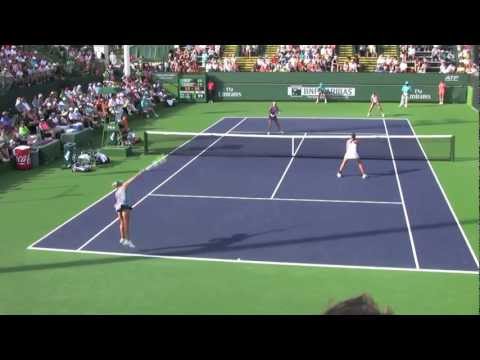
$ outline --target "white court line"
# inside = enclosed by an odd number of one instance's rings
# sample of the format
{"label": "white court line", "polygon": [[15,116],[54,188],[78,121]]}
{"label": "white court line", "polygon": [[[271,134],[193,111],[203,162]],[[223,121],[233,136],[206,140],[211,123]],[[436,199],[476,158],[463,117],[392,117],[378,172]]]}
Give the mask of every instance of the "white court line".
{"label": "white court line", "polygon": [[[275,188],[270,198],[274,198],[290,167],[294,160],[296,155],[305,139],[305,137],[307,134],[308,133],[304,133],[304,136],[299,144],[298,148],[295,151],[294,149],[293,155],[287,166]],[[292,141],[292,148],[293,150],[294,143],[293,138]]]}
{"label": "white court line", "polygon": [[479,113],[479,110],[474,107],[470,104],[468,104],[469,106],[474,112]]}
{"label": "white court line", "polygon": [[410,242],[412,250],[416,268],[419,269],[419,265],[412,233],[411,228],[410,222],[409,220],[402,189],[399,177],[392,147],[387,126],[385,121],[383,121],[384,126],[387,137],[387,140],[391,155],[397,183],[400,195],[405,218],[407,226]]}
{"label": "white court line", "polygon": [[387,267],[364,266],[358,265],[346,265],[324,264],[301,263],[289,262],[258,261],[252,260],[235,260],[212,258],[186,257],[154,255],[135,253],[109,252],[86,250],[76,250],[49,248],[36,247],[32,250],[48,251],[74,253],[119,256],[132,257],[155,258],[177,260],[187,260],[228,263],[247,264],[285,266],[294,266],[316,268],[349,269],[375,270],[390,271],[404,271],[422,273],[438,273],[461,274],[472,274],[478,276],[479,271],[457,270],[429,269],[415,268]]}
{"label": "white court line", "polygon": [[212,199],[221,199],[244,200],[273,201],[280,201],[303,202],[310,202],[333,203],[342,203],[365,204],[376,204],[397,205],[401,205],[401,202],[372,201],[352,200],[316,199],[287,198],[269,197],[246,197],[224,196],[202,195],[176,194],[153,194],[153,193],[148,196],[157,197],[189,198]]}
{"label": "white court line", "polygon": [[[155,191],[169,181],[175,176],[199,157],[210,148],[222,139],[224,137],[220,137],[213,142],[207,147],[172,174],[166,179],[161,183],[154,188],[148,193],[135,203],[132,207],[134,208],[140,204],[149,196]],[[116,218],[81,246],[77,250],[81,250],[85,247],[91,242],[104,232],[116,222],[119,220]],[[228,130],[225,134],[227,134],[246,120],[246,118],[244,118],[234,126]]]}
{"label": "white court line", "polygon": [[[426,160],[440,190],[446,202],[453,217],[456,222],[459,229],[468,248],[478,268],[479,266],[479,261],[475,254],[467,237],[450,202],[446,194],[430,161],[421,143],[417,138],[418,144]],[[409,119],[406,119],[411,129],[412,133],[416,136],[415,131]]]}
{"label": "white court line", "polygon": [[[329,116],[331,117],[315,116],[278,116],[279,119],[311,119],[324,120],[322,119],[331,120],[356,120],[354,119],[361,120],[385,120],[389,121],[406,120],[406,118],[396,118],[368,117],[351,117],[345,116],[341,117],[337,117]],[[248,119],[265,119],[268,117],[266,116],[260,116],[256,115],[254,116],[248,116]],[[234,116],[228,116],[229,118]]]}
{"label": "white court line", "polygon": [[[108,193],[73,216],[60,225],[55,228],[27,247],[27,249],[31,250],[33,246],[40,242],[73,220],[92,207],[100,202],[113,193],[116,190],[113,190]],[[228,117],[222,117],[212,124],[203,130],[202,132],[205,132],[222,121]],[[194,138],[188,140],[169,152],[167,156],[184,146],[194,139]]]}
{"label": "white court line", "polygon": [[[272,131],[270,131],[270,134],[277,135],[298,135],[302,134],[313,135],[327,135],[346,136],[350,136],[353,132],[346,132],[342,133],[338,132],[331,132],[313,131],[309,132],[299,131],[283,131],[283,133]],[[233,131],[232,134],[248,134],[267,135],[268,131]],[[356,136],[365,136],[363,135],[372,136],[385,135],[384,131],[373,133],[365,132],[356,132]]]}

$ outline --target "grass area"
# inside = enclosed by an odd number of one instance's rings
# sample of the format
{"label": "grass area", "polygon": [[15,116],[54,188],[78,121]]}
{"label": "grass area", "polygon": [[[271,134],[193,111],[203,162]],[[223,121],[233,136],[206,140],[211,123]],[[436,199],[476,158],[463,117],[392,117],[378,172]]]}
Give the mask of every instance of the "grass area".
{"label": "grass area", "polygon": [[[383,306],[391,306],[396,314],[479,314],[478,277],[464,274],[420,273],[396,271],[333,269],[137,258],[61,253],[25,250],[28,245],[111,190],[110,183],[117,178],[127,178],[150,163],[154,155],[141,155],[115,162],[108,167],[86,174],[76,174],[60,169],[60,162],[27,172],[7,171],[0,173],[0,216],[1,220],[0,265],[0,313],[7,314],[320,314],[330,303],[365,292],[369,293]],[[432,163],[478,257],[478,114],[465,105],[412,104],[408,110],[400,110],[396,104],[384,104],[387,117],[410,117],[418,134],[454,134],[457,140],[457,161]],[[182,104],[173,108],[162,108],[157,119],[133,119],[129,121],[139,135],[145,129],[200,131],[223,116],[242,116],[264,115],[269,104],[265,102],[224,102],[213,104]],[[291,102],[280,104],[283,116],[366,116],[367,104],[343,103],[320,104]]]}

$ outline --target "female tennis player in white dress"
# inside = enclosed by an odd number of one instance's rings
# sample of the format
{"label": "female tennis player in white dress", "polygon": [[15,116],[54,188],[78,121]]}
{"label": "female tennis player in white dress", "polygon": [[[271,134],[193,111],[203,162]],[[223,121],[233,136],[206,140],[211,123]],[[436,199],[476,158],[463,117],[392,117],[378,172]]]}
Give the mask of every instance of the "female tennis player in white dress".
{"label": "female tennis player in white dress", "polygon": [[357,150],[359,141],[358,140],[355,133],[353,133],[350,138],[346,142],[346,152],[341,164],[337,175],[338,179],[342,177],[342,172],[345,166],[349,160],[357,160],[358,166],[364,180],[367,176],[363,162],[360,158]]}

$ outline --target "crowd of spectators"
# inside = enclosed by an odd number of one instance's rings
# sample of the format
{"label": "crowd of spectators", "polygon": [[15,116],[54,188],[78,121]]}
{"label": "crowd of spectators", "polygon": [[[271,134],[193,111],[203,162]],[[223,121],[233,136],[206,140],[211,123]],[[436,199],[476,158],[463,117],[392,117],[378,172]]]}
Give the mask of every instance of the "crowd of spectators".
{"label": "crowd of spectators", "polygon": [[337,71],[348,72],[357,72],[361,69],[359,60],[358,55],[354,55],[353,57],[347,57],[346,61],[339,67]]}
{"label": "crowd of spectators", "polygon": [[170,50],[167,61],[160,66],[164,72],[176,72],[180,73],[193,72],[198,72],[201,67],[205,69],[208,63],[212,63],[218,60],[220,55],[220,45],[189,45],[183,46],[175,45],[173,49]]}
{"label": "crowd of spectators", "polygon": [[124,140],[128,138],[129,132],[127,115],[135,113],[143,114],[148,118],[151,114],[155,114],[154,105],[163,102],[167,103],[171,106],[175,100],[168,94],[159,81],[155,83],[144,77],[139,78],[133,76],[129,79],[124,79],[120,82],[115,82],[108,80],[96,83],[91,83],[84,87],[80,85],[73,87],[67,87],[59,92],[53,91],[48,94],[38,94],[29,102],[25,97],[18,97],[14,105],[15,110],[11,113],[7,111],[2,112],[0,120],[0,161],[8,162],[11,158],[15,147],[19,145],[33,145],[45,143],[54,138],[59,138],[62,133],[77,131],[86,127],[96,127],[106,121],[115,121],[118,125]]}
{"label": "crowd of spectators", "polygon": [[[91,73],[100,76],[103,68],[103,64],[102,59],[97,59],[93,47],[88,45],[80,47],[70,46],[66,49],[67,61],[67,67],[74,65],[83,72]],[[111,64],[115,67],[119,67],[122,65],[120,61],[119,63],[116,56],[113,52],[111,52],[109,58]]]}
{"label": "crowd of spectators", "polygon": [[445,45],[400,45],[400,62],[402,69],[405,68],[407,70],[401,72],[425,73],[426,72],[438,72],[444,74],[465,73],[470,74],[474,74],[478,73],[478,66],[472,59],[472,45],[457,45],[456,47]]}
{"label": "crowd of spectators", "polygon": [[38,83],[43,83],[55,78],[58,73],[58,64],[50,62],[45,58],[39,55],[37,51],[25,51],[22,46],[8,45],[2,45],[0,49],[0,78],[2,79],[2,83],[12,83],[18,86],[31,86]]}
{"label": "crowd of spectators", "polygon": [[457,45],[458,62],[457,69],[456,68],[457,73],[462,73],[478,75],[480,70],[478,68],[479,64],[473,58],[473,45]]}
{"label": "crowd of spectators", "polygon": [[[377,59],[375,72],[399,73],[403,73],[407,72],[408,68],[408,62],[404,59],[400,59],[395,56],[387,56],[380,54]],[[418,72],[426,72],[426,62],[421,62],[423,63],[418,62]]]}
{"label": "crowd of spectators", "polygon": [[338,60],[335,51],[336,45],[280,45],[276,53],[272,58],[260,57],[258,58],[253,70],[259,72],[317,72],[338,71]]}

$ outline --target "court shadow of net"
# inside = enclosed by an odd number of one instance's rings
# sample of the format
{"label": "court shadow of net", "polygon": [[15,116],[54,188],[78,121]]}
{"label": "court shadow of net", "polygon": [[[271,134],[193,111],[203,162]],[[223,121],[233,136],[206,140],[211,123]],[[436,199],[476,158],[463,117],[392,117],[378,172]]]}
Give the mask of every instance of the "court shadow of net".
{"label": "court shadow of net", "polygon": [[288,229],[274,229],[266,231],[248,234],[249,233],[237,233],[227,237],[214,238],[202,243],[173,246],[161,247],[153,249],[147,249],[141,250],[144,252],[151,255],[156,254],[175,256],[184,256],[205,253],[222,251],[237,248],[237,245],[250,239],[258,236],[282,232]]}
{"label": "court shadow of net", "polygon": [[[207,242],[199,243],[194,243],[186,245],[155,248],[156,249],[143,249],[142,252],[149,255],[168,256],[188,256],[202,254],[209,256],[213,253],[228,250],[251,250],[263,248],[272,248],[293,245],[298,245],[304,243],[311,243],[340,240],[348,238],[354,238],[370,236],[381,236],[386,234],[401,233],[407,232],[405,226],[395,227],[388,229],[347,232],[322,235],[302,238],[273,240],[250,243],[241,243],[254,237],[264,235],[271,233],[284,231],[285,229],[249,234],[240,233],[227,238],[213,239]],[[423,229],[440,229],[444,227],[456,226],[456,222],[443,222],[439,223],[419,225],[412,227],[412,231]],[[477,219],[462,221],[462,224],[477,223]],[[298,252],[299,261],[301,261],[302,254]]]}

